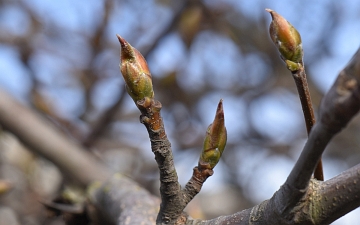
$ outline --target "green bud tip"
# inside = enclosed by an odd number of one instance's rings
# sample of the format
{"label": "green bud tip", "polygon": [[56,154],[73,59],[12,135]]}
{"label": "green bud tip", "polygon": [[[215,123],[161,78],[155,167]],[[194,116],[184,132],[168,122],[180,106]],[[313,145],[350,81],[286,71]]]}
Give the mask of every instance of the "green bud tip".
{"label": "green bud tip", "polygon": [[130,45],[127,41],[117,34],[117,37],[121,45],[121,59],[120,66],[121,72],[125,81],[127,91],[131,98],[136,102],[146,97],[153,98],[154,96],[151,75],[146,61],[139,51]]}
{"label": "green bud tip", "polygon": [[207,128],[206,136],[204,141],[203,148],[200,158],[199,163],[200,164],[208,163],[212,170],[219,161],[224,150],[226,145],[227,137],[227,133],[225,125],[224,116],[224,112],[223,107],[222,100],[220,100],[213,123],[209,125],[208,130]]}
{"label": "green bud tip", "polygon": [[302,63],[303,55],[303,51],[302,46],[301,37],[298,31],[284,18],[276,12],[270,9],[265,10],[270,13],[272,18],[272,21],[269,28],[270,36],[273,42],[277,47],[281,55],[284,60],[288,60],[297,63]]}

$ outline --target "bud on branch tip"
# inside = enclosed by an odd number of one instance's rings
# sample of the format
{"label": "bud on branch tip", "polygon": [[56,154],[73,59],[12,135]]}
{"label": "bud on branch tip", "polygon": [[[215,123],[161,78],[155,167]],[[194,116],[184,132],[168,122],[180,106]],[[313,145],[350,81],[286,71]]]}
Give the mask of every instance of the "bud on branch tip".
{"label": "bud on branch tip", "polygon": [[154,94],[152,85],[152,81],[148,66],[146,61],[139,51],[130,45],[127,41],[117,34],[117,37],[121,45],[121,59],[120,66],[121,72],[125,81],[127,91],[131,98],[136,102],[146,97],[153,98]]}
{"label": "bud on branch tip", "polygon": [[200,157],[199,164],[209,164],[212,170],[214,168],[220,159],[225,147],[227,139],[227,133],[225,125],[223,107],[222,100],[220,100],[217,109],[216,113],[215,118],[212,124],[210,124],[207,130],[206,135],[203,146],[203,149]]}
{"label": "bud on branch tip", "polygon": [[[284,18],[276,12],[270,9],[265,10],[270,13],[272,18],[272,21],[269,28],[270,36],[274,44],[275,44],[279,51],[286,64],[294,64],[301,63],[302,65],[303,51],[302,46],[301,37],[298,31]],[[293,65],[288,65],[288,67],[295,66]]]}

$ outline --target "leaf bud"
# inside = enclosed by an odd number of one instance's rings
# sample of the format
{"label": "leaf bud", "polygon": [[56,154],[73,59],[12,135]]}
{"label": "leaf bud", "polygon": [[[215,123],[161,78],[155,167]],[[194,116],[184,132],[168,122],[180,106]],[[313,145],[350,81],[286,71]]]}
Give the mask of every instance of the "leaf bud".
{"label": "leaf bud", "polygon": [[[302,65],[303,53],[301,37],[298,31],[284,18],[276,12],[270,9],[265,9],[271,14],[272,20],[269,29],[271,39],[278,49],[282,57],[288,66],[289,63],[292,67],[295,66],[290,64],[292,62],[296,63],[301,63]],[[291,61],[291,62],[287,62],[287,61]]]}
{"label": "leaf bud", "polygon": [[226,145],[227,137],[227,133],[225,125],[223,107],[222,100],[220,100],[217,109],[216,113],[215,118],[212,124],[210,124],[207,130],[206,135],[203,146],[203,149],[200,157],[199,164],[208,163],[212,170],[219,161],[224,150]]}
{"label": "leaf bud", "polygon": [[128,42],[119,35],[116,35],[121,45],[121,56],[120,69],[126,84],[126,88],[128,93],[135,103],[140,100],[144,99],[146,97],[153,98],[154,94],[153,89],[151,75],[146,61],[140,52],[129,44]]}

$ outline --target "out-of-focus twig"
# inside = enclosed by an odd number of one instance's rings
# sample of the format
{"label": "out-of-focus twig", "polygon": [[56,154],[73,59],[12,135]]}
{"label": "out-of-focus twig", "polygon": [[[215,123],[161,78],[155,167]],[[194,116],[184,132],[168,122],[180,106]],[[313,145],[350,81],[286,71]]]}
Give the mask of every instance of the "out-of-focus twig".
{"label": "out-of-focus twig", "polygon": [[102,134],[107,126],[113,119],[118,111],[119,111],[124,99],[126,95],[125,92],[126,94],[125,88],[123,88],[115,104],[113,105],[101,115],[95,123],[95,124],[90,132],[82,143],[87,148],[91,147]]}
{"label": "out-of-focus twig", "polygon": [[66,176],[73,178],[81,184],[85,186],[96,180],[100,180],[100,181],[108,179],[111,173],[101,164],[94,158],[78,145],[72,142],[62,133],[58,131],[42,118],[35,112],[20,104],[4,91],[0,90],[0,125],[6,130],[14,134],[22,142],[34,152],[46,158],[52,162],[62,170]]}
{"label": "out-of-focus twig", "polygon": [[169,21],[165,28],[159,33],[154,41],[144,49],[141,51],[144,57],[147,58],[150,53],[156,48],[164,36],[165,36],[169,33],[175,28],[179,21],[181,17],[182,13],[186,8],[191,1],[189,0],[184,0],[180,3],[182,4],[177,8],[171,21]]}

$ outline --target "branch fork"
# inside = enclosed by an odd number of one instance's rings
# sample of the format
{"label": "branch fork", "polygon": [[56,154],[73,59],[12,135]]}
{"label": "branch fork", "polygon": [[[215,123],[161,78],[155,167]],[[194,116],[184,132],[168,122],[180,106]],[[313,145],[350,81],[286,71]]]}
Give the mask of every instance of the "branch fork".
{"label": "branch fork", "polygon": [[140,122],[145,125],[148,132],[151,143],[151,148],[158,166],[160,173],[160,185],[161,201],[160,210],[156,222],[158,224],[174,224],[186,220],[187,216],[183,211],[187,205],[200,191],[203,184],[213,173],[213,169],[218,162],[225,148],[227,136],[224,121],[224,116],[222,100],[219,102],[214,121],[209,127],[206,135],[202,152],[199,161],[198,166],[193,169],[193,175],[183,190],[178,181],[178,177],[175,167],[171,148],[171,144],[167,137],[164,127],[163,121],[160,113],[162,106],[160,102],[154,99],[151,77],[146,61],[143,56],[124,39],[121,36],[117,35],[119,41],[121,45],[121,60],[120,67],[126,84],[126,88],[130,96],[134,101],[141,113]]}

